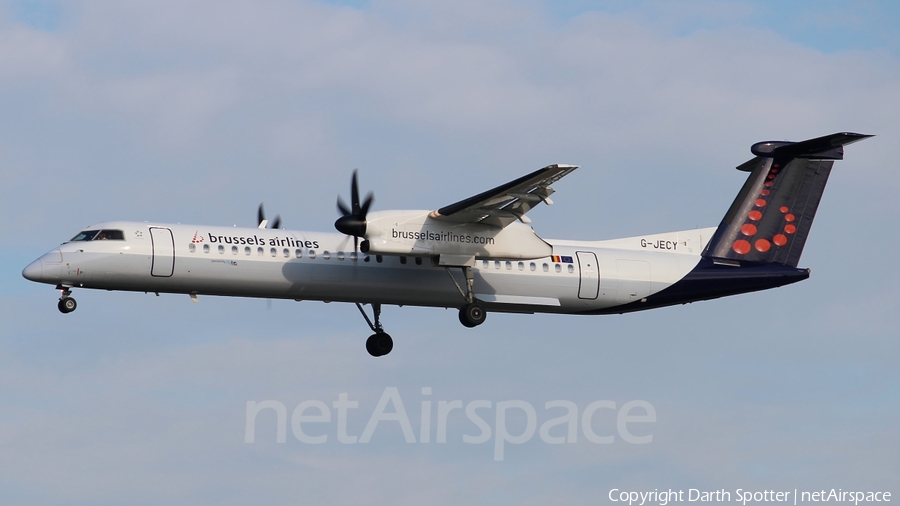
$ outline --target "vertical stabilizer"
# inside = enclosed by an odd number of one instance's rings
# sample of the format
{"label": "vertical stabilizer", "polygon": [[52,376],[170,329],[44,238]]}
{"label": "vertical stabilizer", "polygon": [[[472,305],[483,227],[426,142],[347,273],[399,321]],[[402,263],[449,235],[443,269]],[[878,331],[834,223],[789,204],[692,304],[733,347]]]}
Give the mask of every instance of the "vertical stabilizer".
{"label": "vertical stabilizer", "polygon": [[843,159],[843,146],[872,136],[852,133],[839,133],[801,142],[763,142],[752,145],[751,150],[756,157],[736,168],[751,173],[713,236],[703,256],[711,258],[756,262],[776,263],[796,267],[808,235],[834,161]]}

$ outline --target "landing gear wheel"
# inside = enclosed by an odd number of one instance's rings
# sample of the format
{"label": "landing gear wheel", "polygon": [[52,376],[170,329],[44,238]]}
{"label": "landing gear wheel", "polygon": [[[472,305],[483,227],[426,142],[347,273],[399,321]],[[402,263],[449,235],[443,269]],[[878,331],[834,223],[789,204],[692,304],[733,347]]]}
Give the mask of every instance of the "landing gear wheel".
{"label": "landing gear wheel", "polygon": [[372,303],[374,318],[374,323],[366,314],[359,302],[355,304],[371,329],[374,333],[366,340],[366,348],[369,354],[374,357],[378,357],[386,355],[392,351],[393,347],[393,341],[390,335],[385,332],[380,322],[381,307],[381,303]]}
{"label": "landing gear wheel", "polygon": [[58,303],[58,307],[59,311],[65,314],[71,312],[75,310],[77,306],[76,300],[70,297],[66,297],[61,299],[60,299]]}
{"label": "landing gear wheel", "polygon": [[469,328],[475,327],[481,324],[485,321],[487,312],[481,306],[476,303],[465,304],[460,310],[459,315],[460,322],[465,326]]}
{"label": "landing gear wheel", "polygon": [[393,343],[391,336],[384,332],[376,332],[367,339],[366,344],[366,348],[369,354],[374,357],[378,357],[386,355],[392,351]]}

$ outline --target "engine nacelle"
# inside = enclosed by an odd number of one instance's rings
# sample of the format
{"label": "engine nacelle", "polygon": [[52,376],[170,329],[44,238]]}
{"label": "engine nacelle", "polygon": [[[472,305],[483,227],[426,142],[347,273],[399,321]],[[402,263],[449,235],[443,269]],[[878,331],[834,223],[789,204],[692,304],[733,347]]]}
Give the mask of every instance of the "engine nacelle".
{"label": "engine nacelle", "polygon": [[373,254],[418,256],[435,256],[446,255],[485,258],[531,259],[549,256],[552,251],[551,246],[537,236],[531,227],[519,222],[515,222],[503,228],[487,225],[468,223],[454,223],[431,218],[428,211],[379,211],[369,213],[367,217],[365,238],[368,242],[368,253]]}

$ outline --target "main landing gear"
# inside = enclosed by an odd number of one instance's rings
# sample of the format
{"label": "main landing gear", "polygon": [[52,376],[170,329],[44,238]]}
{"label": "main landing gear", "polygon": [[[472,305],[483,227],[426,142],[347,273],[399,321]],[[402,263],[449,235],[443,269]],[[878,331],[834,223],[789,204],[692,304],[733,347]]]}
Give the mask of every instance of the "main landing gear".
{"label": "main landing gear", "polygon": [[391,336],[384,331],[380,321],[381,307],[381,303],[372,303],[374,318],[374,323],[369,318],[359,302],[355,304],[374,333],[366,340],[366,348],[369,354],[374,357],[378,357],[386,355],[392,351],[393,343]]}
{"label": "main landing gear", "polygon": [[474,279],[472,267],[467,266],[462,267],[466,280],[466,290],[464,291],[459,285],[448,267],[447,271],[460,293],[466,301],[466,304],[461,307],[459,313],[459,320],[462,325],[469,328],[473,328],[484,323],[487,313],[485,309],[475,300],[473,291]]}
{"label": "main landing gear", "polygon": [[469,328],[473,328],[481,324],[485,321],[487,312],[482,307],[476,303],[469,303],[460,308],[459,314],[459,320],[461,324]]}
{"label": "main landing gear", "polygon": [[60,312],[65,314],[69,313],[73,311],[77,308],[77,304],[74,298],[70,297],[71,291],[68,287],[64,287],[60,286],[59,288],[62,292],[58,304],[58,308]]}
{"label": "main landing gear", "polygon": [[[488,312],[475,300],[473,290],[474,280],[471,266],[462,267],[466,280],[466,290],[464,291],[452,274],[449,268],[446,270],[466,302],[459,310],[459,322],[470,329],[484,323]],[[381,303],[371,303],[373,309],[374,321],[368,317],[360,302],[355,304],[369,326],[374,333],[366,340],[366,349],[371,356],[378,357],[386,355],[393,350],[393,341],[390,335],[385,332],[380,321],[381,309]]]}

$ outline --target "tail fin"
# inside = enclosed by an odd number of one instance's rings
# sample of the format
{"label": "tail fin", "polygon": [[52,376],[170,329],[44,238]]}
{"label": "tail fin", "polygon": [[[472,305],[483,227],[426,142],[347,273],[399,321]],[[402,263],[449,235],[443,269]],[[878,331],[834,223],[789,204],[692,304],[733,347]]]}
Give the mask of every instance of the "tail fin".
{"label": "tail fin", "polygon": [[800,142],[761,142],[753,145],[750,150],[756,157],[736,168],[751,173],[707,246],[702,256],[713,258],[782,264],[793,267],[797,265],[834,161],[843,159],[843,146],[872,136],[853,133],[838,133]]}

